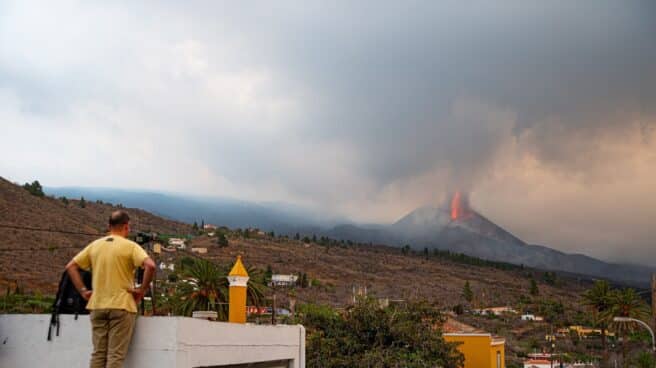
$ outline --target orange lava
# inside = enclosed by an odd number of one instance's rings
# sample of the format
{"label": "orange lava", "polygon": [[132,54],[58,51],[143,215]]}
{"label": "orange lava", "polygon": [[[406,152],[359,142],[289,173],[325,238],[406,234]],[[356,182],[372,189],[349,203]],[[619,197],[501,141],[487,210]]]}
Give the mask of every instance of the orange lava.
{"label": "orange lava", "polygon": [[456,220],[462,217],[464,213],[463,212],[463,208],[461,200],[461,196],[460,192],[456,192],[452,199],[451,204],[451,218],[452,220]]}

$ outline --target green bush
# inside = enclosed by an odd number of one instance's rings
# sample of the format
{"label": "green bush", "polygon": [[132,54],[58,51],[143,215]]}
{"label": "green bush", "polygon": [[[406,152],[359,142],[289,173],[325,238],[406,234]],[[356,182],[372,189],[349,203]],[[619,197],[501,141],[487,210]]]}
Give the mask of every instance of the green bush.
{"label": "green bush", "polygon": [[435,328],[442,321],[442,317],[437,310],[425,303],[412,303],[381,308],[374,298],[362,298],[353,306],[342,312],[337,311],[328,306],[309,304],[299,306],[297,310],[297,322],[303,324],[307,331],[306,357],[308,366],[329,368],[354,367],[405,367],[409,368],[430,367],[456,368],[462,366],[465,358],[456,349],[457,344],[446,342]]}

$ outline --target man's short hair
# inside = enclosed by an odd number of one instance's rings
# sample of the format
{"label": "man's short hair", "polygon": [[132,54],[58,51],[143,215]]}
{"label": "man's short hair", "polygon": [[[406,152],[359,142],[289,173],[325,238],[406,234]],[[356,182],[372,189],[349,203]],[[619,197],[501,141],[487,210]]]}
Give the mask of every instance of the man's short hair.
{"label": "man's short hair", "polygon": [[129,220],[130,220],[129,216],[126,211],[118,210],[112,213],[109,218],[109,225],[111,228],[123,225],[128,224]]}

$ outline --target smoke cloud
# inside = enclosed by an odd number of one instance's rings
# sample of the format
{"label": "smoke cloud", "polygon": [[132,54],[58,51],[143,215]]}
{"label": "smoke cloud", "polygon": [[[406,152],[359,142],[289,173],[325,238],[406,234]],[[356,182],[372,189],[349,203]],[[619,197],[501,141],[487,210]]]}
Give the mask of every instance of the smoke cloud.
{"label": "smoke cloud", "polygon": [[525,1],[489,2],[318,3],[298,2],[219,4],[213,2],[157,3],[48,3],[8,1],[0,14],[0,146],[2,175],[19,182],[37,178],[47,185],[78,185],[152,189],[291,202],[347,215],[356,220],[391,222],[419,205],[442,203],[446,194],[460,189],[471,194],[471,205],[527,241],[610,259],[643,262],[654,257],[650,222],[656,214],[652,188],[656,187],[656,43],[656,5],[651,1],[555,1],[531,4]]}

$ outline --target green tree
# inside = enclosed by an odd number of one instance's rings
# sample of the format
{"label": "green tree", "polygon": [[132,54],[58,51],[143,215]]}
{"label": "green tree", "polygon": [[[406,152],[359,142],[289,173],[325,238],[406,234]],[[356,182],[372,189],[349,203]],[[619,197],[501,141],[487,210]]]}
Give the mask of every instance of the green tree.
{"label": "green tree", "polygon": [[656,367],[656,359],[652,353],[644,351],[638,354],[634,361],[633,365],[638,368],[652,368]]}
{"label": "green tree", "polygon": [[195,220],[192,226],[193,231],[196,232],[200,229],[199,228],[198,225],[196,221]]}
{"label": "green tree", "polygon": [[294,240],[300,240],[300,234],[297,232],[294,236]]}
{"label": "green tree", "polygon": [[36,180],[31,183],[24,183],[23,188],[29,192],[31,194],[38,197],[44,197],[45,193],[44,195],[43,189],[41,185],[38,180]]}
{"label": "green tree", "polygon": [[60,199],[65,206],[68,206],[69,202],[67,198],[65,196],[61,196],[63,197],[60,197]]}
{"label": "green tree", "polygon": [[462,367],[465,358],[456,348],[457,344],[445,342],[440,333],[434,330],[443,320],[438,310],[425,303],[411,303],[380,308],[376,300],[372,298],[360,298],[355,305],[340,313],[328,306],[310,305],[300,305],[297,309],[298,322],[303,324],[307,330],[306,358],[308,366],[328,368],[363,367],[379,367],[383,368],[402,367],[411,368],[436,367],[451,368]]}
{"label": "green tree", "polygon": [[535,296],[539,295],[539,290],[538,286],[536,282],[532,277],[530,280],[530,285],[529,289],[530,295]]}
{"label": "green tree", "polygon": [[463,288],[462,295],[463,299],[469,303],[471,303],[473,299],[473,292],[470,286],[470,285],[469,281],[466,281],[464,286]]}
{"label": "green tree", "polygon": [[272,267],[269,265],[267,265],[267,267],[264,273],[264,281],[267,286],[270,282],[271,282],[273,273]]}
{"label": "green tree", "polygon": [[80,198],[79,205],[81,208],[85,208],[86,206],[86,201],[83,196]]}
{"label": "green tree", "polygon": [[402,254],[406,255],[409,254],[411,248],[409,244],[407,244],[400,250],[402,250]]}
{"label": "green tree", "polygon": [[[605,313],[605,318],[612,321],[614,317],[628,317],[645,321],[649,320],[650,314],[649,308],[646,304],[638,295],[634,289],[628,288],[620,290],[615,290],[611,293],[610,300],[611,304],[609,309]],[[633,322],[613,322],[612,326],[616,332],[622,335],[622,359],[624,367],[628,367],[629,363],[627,359],[628,345],[628,334],[634,330],[637,325]]]}
{"label": "green tree", "polygon": [[229,242],[227,238],[223,232],[218,232],[217,235],[216,241],[218,246],[222,248],[225,247],[229,246]]}
{"label": "green tree", "polygon": [[424,250],[424,258],[427,259],[429,258],[429,251],[427,247],[425,247]]}
{"label": "green tree", "polygon": [[607,340],[607,332],[609,324],[609,318],[608,311],[611,307],[611,289],[609,283],[604,280],[597,280],[592,288],[583,294],[583,304],[591,310],[594,323],[601,331],[601,336],[602,346],[604,357],[604,365],[608,359]]}
{"label": "green tree", "polygon": [[312,242],[315,243],[317,242],[317,239],[316,234],[313,234],[312,238]]}
{"label": "green tree", "polygon": [[187,256],[184,256],[180,261],[180,269],[183,270],[191,268],[194,264],[195,263],[195,259],[191,257]]}

